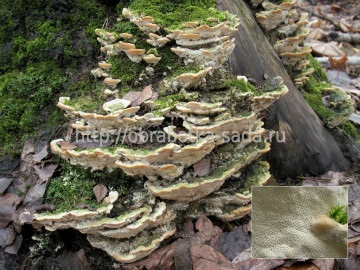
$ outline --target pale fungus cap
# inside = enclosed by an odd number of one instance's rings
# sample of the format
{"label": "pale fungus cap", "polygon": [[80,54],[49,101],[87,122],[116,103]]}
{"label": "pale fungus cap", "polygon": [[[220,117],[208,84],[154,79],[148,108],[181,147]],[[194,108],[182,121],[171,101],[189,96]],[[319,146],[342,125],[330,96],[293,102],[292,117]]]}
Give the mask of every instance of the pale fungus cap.
{"label": "pale fungus cap", "polygon": [[348,202],[348,188],[343,186],[323,187],[256,187],[252,188],[253,198],[252,204],[253,208],[252,213],[252,256],[256,258],[347,258],[347,224],[342,225],[331,219],[326,216],[332,207],[337,206],[347,206]]}
{"label": "pale fungus cap", "polygon": [[161,57],[157,57],[153,54],[148,54],[142,57],[145,62],[149,64],[154,64],[156,65],[161,59]]}

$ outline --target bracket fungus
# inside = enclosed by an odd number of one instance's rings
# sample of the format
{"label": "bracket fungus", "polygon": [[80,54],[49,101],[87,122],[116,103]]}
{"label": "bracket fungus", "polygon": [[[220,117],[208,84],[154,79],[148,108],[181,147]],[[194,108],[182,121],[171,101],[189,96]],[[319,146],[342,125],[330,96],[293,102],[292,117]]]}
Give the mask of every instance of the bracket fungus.
{"label": "bracket fungus", "polygon": [[[251,212],[251,186],[263,185],[270,176],[268,164],[256,160],[271,149],[259,113],[289,91],[279,77],[254,86],[244,76],[237,78],[225,63],[236,45],[232,37],[239,25],[239,21],[232,13],[216,11],[222,16],[205,18],[205,22],[183,21],[178,29],[170,30],[157,23],[156,14],[140,14],[130,9],[123,9],[122,15],[140,30],[128,34],[102,30],[95,30],[104,53],[95,75],[105,72],[110,75],[103,82],[113,90],[106,89],[97,110],[89,111],[76,106],[76,99],[61,97],[57,105],[71,121],[70,126],[74,131],[69,143],[76,147],[65,148],[63,139],[51,141],[51,151],[73,165],[107,173],[121,171],[125,179],[111,179],[111,183],[101,183],[110,189],[115,181],[126,183],[119,193],[120,199],[115,202],[108,199],[95,210],[72,209],[59,213],[35,214],[35,223],[49,230],[72,228],[86,234],[91,245],[105,251],[119,262],[133,262],[146,256],[159,246],[162,241],[175,233],[176,227],[187,216],[214,215],[224,220],[234,220]],[[208,167],[201,174],[197,170],[204,159]],[[131,64],[133,68],[118,66],[117,61]],[[140,44],[147,46],[145,51]],[[141,70],[133,76],[136,69]]]}
{"label": "bracket fungus", "polygon": [[307,82],[308,78],[314,70],[311,68],[305,68],[310,63],[305,60],[307,55],[311,52],[311,49],[303,44],[304,40],[310,32],[308,26],[308,14],[304,12],[300,13],[296,10],[291,8],[296,2],[296,0],[290,1],[281,1],[280,5],[267,1],[261,1],[262,7],[265,10],[256,13],[256,18],[260,25],[268,32],[275,33],[271,35],[279,38],[273,45],[276,52],[278,53],[284,64],[287,68],[295,70],[298,74],[294,80],[297,86],[301,86]]}

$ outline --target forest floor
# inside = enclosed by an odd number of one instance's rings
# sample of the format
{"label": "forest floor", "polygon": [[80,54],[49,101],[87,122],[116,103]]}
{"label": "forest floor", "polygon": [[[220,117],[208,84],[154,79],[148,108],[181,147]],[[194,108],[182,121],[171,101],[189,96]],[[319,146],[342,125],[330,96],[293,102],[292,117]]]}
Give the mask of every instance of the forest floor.
{"label": "forest floor", "polygon": [[[25,193],[17,195],[9,193],[3,195],[7,199],[0,202],[2,210],[0,221],[2,225],[6,223],[11,225],[1,230],[0,244],[4,246],[9,243],[4,250],[0,248],[0,269],[123,269],[127,270],[146,269],[224,269],[248,269],[265,270],[278,269],[282,270],[299,269],[307,270],[360,269],[360,181],[359,172],[330,172],[318,177],[305,177],[286,182],[306,186],[322,186],[345,185],[349,187],[349,206],[348,221],[349,225],[348,242],[348,259],[303,259],[299,260],[269,259],[254,259],[251,255],[251,216],[247,216],[237,221],[223,222],[202,216],[196,221],[189,221],[182,225],[174,242],[165,245],[144,259],[132,264],[125,265],[115,262],[102,252],[93,250],[82,235],[70,230],[56,233],[51,236],[46,232],[35,233],[30,226],[17,227],[10,224],[16,213],[20,213],[26,206],[19,201],[25,200],[27,208],[36,207],[41,198],[37,197],[38,191],[43,188],[57,168],[48,157],[47,145],[41,144],[35,145],[29,142],[25,145],[21,158],[20,171],[13,173],[15,178],[13,185],[23,185],[18,189],[23,189]],[[311,32],[305,43],[313,49],[313,54],[326,69],[329,80],[349,93],[353,99],[356,108],[351,120],[359,126],[360,118],[360,2],[355,0],[329,1],[299,0],[296,6],[299,10],[308,12],[311,26]],[[273,178],[267,185],[279,185]],[[28,175],[25,181],[19,181],[24,174]],[[33,183],[39,183],[39,177],[41,184],[34,187]],[[0,187],[5,184],[1,179]]]}

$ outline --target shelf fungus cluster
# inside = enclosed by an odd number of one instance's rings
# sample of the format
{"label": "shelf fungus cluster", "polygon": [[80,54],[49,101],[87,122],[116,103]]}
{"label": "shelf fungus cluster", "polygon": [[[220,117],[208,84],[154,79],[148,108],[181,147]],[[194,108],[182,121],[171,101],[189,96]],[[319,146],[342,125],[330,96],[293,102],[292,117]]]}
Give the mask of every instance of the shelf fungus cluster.
{"label": "shelf fungus cluster", "polygon": [[[207,18],[207,24],[186,21],[180,29],[167,31],[150,16],[137,14],[125,8],[122,15],[139,28],[139,34],[108,32],[104,30],[97,30],[98,39],[105,54],[104,59],[92,73],[99,78],[105,77],[104,84],[113,88],[104,90],[103,105],[96,111],[86,112],[74,104],[69,97],[60,97],[58,105],[71,120],[72,136],[68,141],[60,139],[51,142],[51,151],[72,164],[105,173],[117,170],[122,171],[125,178],[118,181],[128,181],[128,194],[112,189],[109,183],[103,182],[111,191],[98,208],[92,210],[76,209],[59,213],[39,213],[35,215],[34,223],[51,231],[68,228],[73,228],[87,235],[89,241],[94,247],[102,249],[119,262],[132,262],[146,256],[159,246],[161,242],[175,233],[176,225],[188,217],[196,217],[202,214],[213,215],[223,220],[232,220],[243,217],[251,211],[251,187],[262,185],[270,178],[268,163],[258,160],[260,156],[270,150],[269,136],[264,127],[259,113],[289,91],[278,76],[254,87],[245,77],[232,75],[225,63],[234,47],[234,42],[231,36],[238,28],[238,19],[228,13],[224,13],[223,19]],[[110,57],[126,57],[140,65],[141,60],[146,62],[144,69],[152,68],[157,75],[143,80],[144,85],[130,90],[120,80],[109,76],[113,67],[106,59]],[[144,39],[150,46],[166,48],[183,72],[178,73],[170,66],[166,75],[156,72],[163,60],[159,52],[157,60],[148,60],[153,56],[144,49],[136,48],[134,40]],[[190,64],[197,64],[200,68],[194,72],[185,71]],[[132,202],[124,206],[123,201]],[[135,191],[135,183],[140,183]]]}
{"label": "shelf fungus cluster", "polygon": [[283,61],[284,65],[297,74],[294,79],[296,86],[301,86],[307,82],[309,76],[313,73],[314,69],[308,67],[310,62],[305,58],[312,50],[308,47],[303,45],[304,40],[310,32],[309,28],[307,28],[308,22],[308,13],[300,13],[296,10],[291,8],[298,0],[280,1],[273,1],[274,3],[264,0],[266,1],[251,1],[254,6],[262,5],[261,6],[263,10],[257,13],[256,14],[256,18],[260,25],[268,32],[273,31],[278,38],[273,45],[275,50]]}

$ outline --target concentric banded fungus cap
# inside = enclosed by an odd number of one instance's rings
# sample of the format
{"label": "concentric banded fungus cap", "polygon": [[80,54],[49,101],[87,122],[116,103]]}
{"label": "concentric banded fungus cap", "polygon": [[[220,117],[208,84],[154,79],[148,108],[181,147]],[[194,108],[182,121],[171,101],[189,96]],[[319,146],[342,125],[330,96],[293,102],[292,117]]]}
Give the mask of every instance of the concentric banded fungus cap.
{"label": "concentric banded fungus cap", "polygon": [[128,240],[116,240],[105,237],[89,235],[87,238],[92,246],[99,248],[105,251],[116,260],[120,262],[130,263],[146,257],[158,247],[160,243],[174,234],[176,230],[176,226],[172,224],[167,224],[162,226],[149,230],[141,232],[138,236],[132,237]]}
{"label": "concentric banded fungus cap", "polygon": [[157,64],[161,59],[161,57],[157,57],[153,54],[148,54],[142,57],[144,61],[148,63],[149,64]]}
{"label": "concentric banded fungus cap", "polygon": [[131,61],[139,63],[137,62],[140,62],[142,60],[142,56],[145,52],[145,50],[143,49],[128,49],[130,50],[125,50],[125,52]]}

